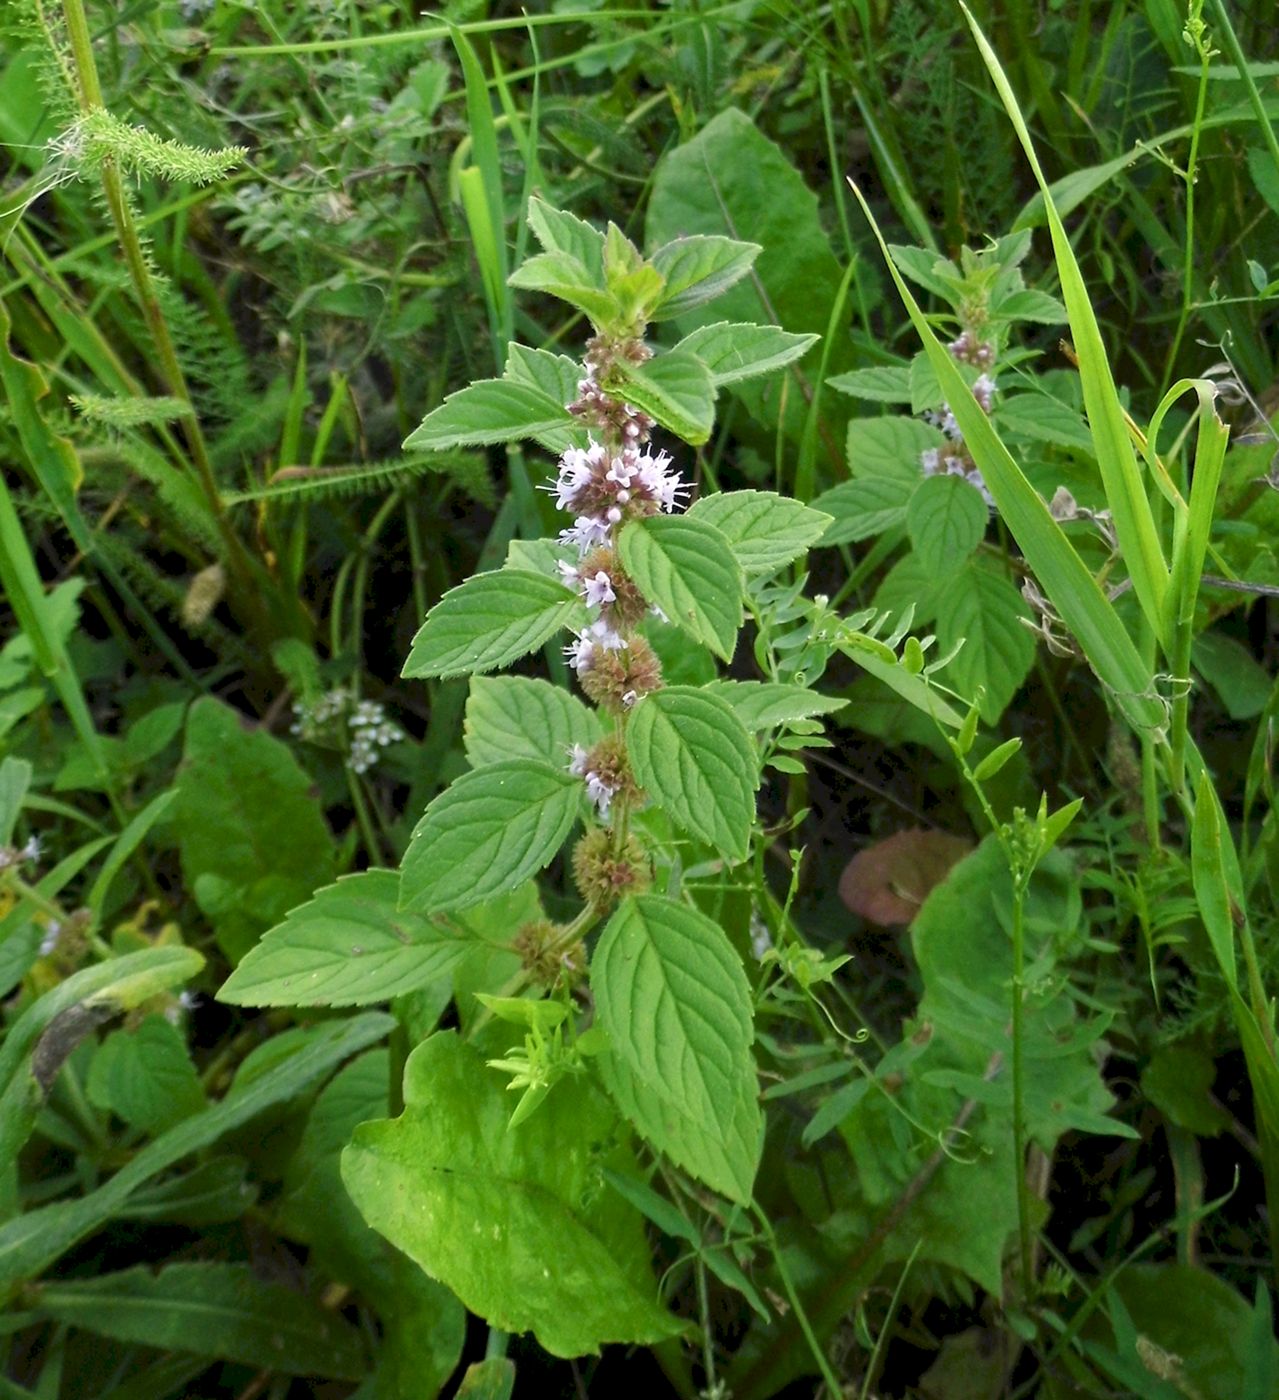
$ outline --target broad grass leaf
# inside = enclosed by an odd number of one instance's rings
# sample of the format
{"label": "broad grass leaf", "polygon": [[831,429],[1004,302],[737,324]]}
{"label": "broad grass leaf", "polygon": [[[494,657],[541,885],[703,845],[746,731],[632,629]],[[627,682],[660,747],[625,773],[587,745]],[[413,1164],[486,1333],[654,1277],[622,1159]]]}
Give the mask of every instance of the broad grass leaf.
{"label": "broad grass leaf", "polygon": [[723,536],[746,574],[771,574],[797,558],[821,538],[832,519],[821,512],[773,492],[742,490],[700,497],[684,518],[713,525]]}
{"label": "broad grass leaf", "polygon": [[943,654],[962,640],[963,646],[945,670],[946,678],[961,695],[975,698],[978,686],[985,688],[979,709],[984,723],[995,724],[1031,670],[1035,652],[1034,638],[1021,619],[1030,620],[1030,613],[1016,587],[1003,575],[972,560],[941,595],[937,616],[937,637]]}
{"label": "broad grass leaf", "polygon": [[629,523],[619,535],[619,549],[624,567],[649,602],[657,605],[672,623],[727,661],[731,660],[743,618],[742,596],[743,574],[727,540],[714,526],[682,517],[655,517]]}
{"label": "broad grass leaf", "polygon": [[[142,1148],[108,1180],[87,1195],[35,1208],[0,1226],[0,1286],[35,1278],[65,1251],[112,1219],[141,1185],[277,1104],[291,1102],[345,1058],[384,1038],[395,1024],[391,1017],[372,1011],[315,1027],[305,1044],[205,1111],[176,1125]],[[186,953],[191,959],[198,955],[176,949],[154,949],[152,953]]]}
{"label": "broad grass leaf", "polygon": [[530,1331],[552,1355],[571,1357],[596,1352],[608,1342],[652,1343],[677,1334],[681,1325],[657,1303],[641,1216],[617,1195],[597,1189],[602,1167],[634,1172],[627,1151],[616,1146],[618,1120],[602,1095],[581,1078],[561,1081],[529,1119],[510,1129],[511,1098],[477,1052],[449,1032],[433,1036],[412,1053],[404,1074],[405,1111],[398,1119],[363,1124],[342,1156],[342,1173],[347,1189],[369,1223],[494,1327],[511,1332]]}
{"label": "broad grass leaf", "polygon": [[674,319],[719,296],[746,275],[762,250],[759,244],[743,242],[720,235],[694,235],[677,239],[657,249],[649,260],[664,279],[664,290],[650,313],[650,321],[659,322]]}
{"label": "broad grass leaf", "polygon": [[704,689],[672,686],[646,697],[633,713],[627,727],[627,742],[636,779],[652,800],[680,827],[735,861],[746,857],[755,811],[755,791],[759,780],[757,751],[741,721],[722,698]]}
{"label": "broad grass leaf", "polygon": [[504,569],[475,575],[446,593],[431,610],[415,637],[401,674],[406,678],[445,677],[488,671],[510,664],[569,626],[580,610],[580,599],[554,578],[523,569]]}
{"label": "broad grass leaf", "polygon": [[744,323],[717,322],[694,331],[678,343],[677,350],[693,354],[706,366],[716,387],[735,383],[780,369],[801,358],[818,339],[816,335],[795,335],[775,326]]}
{"label": "broad grass leaf", "polygon": [[294,1289],[258,1279],[249,1265],[211,1261],[169,1264],[156,1273],[144,1266],[92,1278],[54,1280],[41,1284],[33,1303],[43,1317],[122,1342],[237,1362],[250,1367],[294,1375],[331,1377],[349,1381],[362,1380],[370,1366],[363,1337],[351,1324]]}
{"label": "broad grass leaf", "polygon": [[707,368],[697,356],[680,349],[657,354],[641,365],[618,359],[606,387],[656,420],[659,425],[695,447],[709,440],[714,421],[715,385]]}
{"label": "broad grass leaf", "polygon": [[652,895],[626,900],[609,920],[591,961],[591,986],[600,1023],[610,1035],[615,1070],[604,1075],[621,1108],[655,1147],[733,1200],[750,1201],[763,1129],[754,1064],[751,992],[739,958],[722,929],[698,910]]}
{"label": "broad grass leaf", "polygon": [[263,931],[334,876],[335,844],[312,790],[312,783],[287,746],[264,730],[247,728],[243,716],[218,700],[206,697],[195,702],[188,712],[183,760],[176,782],[177,797],[171,812],[185,879],[213,923],[219,945],[233,964],[246,954]]}
{"label": "broad grass leaf", "polygon": [[486,445],[537,437],[573,426],[573,421],[565,407],[539,387],[507,379],[491,379],[476,382],[448,396],[404,442],[404,449],[412,451],[435,451],[467,445]]}
{"label": "broad grass leaf", "polygon": [[589,748],[602,737],[598,717],[570,692],[540,679],[504,676],[472,679],[464,719],[463,741],[468,762],[475,768],[517,757],[567,762],[574,743]]}
{"label": "broad grass leaf", "polygon": [[549,863],[565,840],[581,809],[583,784],[564,769],[534,760],[514,759],[467,773],[434,799],[415,828],[402,863],[400,908],[424,914],[463,909],[516,887]]}
{"label": "broad grass leaf", "polygon": [[988,508],[979,491],[971,483],[951,475],[937,475],[921,481],[909,501],[906,512],[906,522],[912,545],[924,569],[936,578],[951,575],[959,571],[984,536],[989,518]]}
{"label": "broad grass leaf", "polygon": [[219,1000],[245,1006],[349,1006],[374,1004],[425,986],[450,972],[474,941],[462,929],[397,908],[401,877],[394,871],[372,869],[338,879],[271,929],[246,956],[217,994]]}

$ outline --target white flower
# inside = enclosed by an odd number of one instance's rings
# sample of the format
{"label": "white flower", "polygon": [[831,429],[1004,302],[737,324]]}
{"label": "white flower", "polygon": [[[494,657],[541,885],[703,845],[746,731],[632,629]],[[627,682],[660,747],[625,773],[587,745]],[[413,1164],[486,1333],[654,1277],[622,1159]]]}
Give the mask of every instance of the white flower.
{"label": "white flower", "polygon": [[996,383],[993,377],[983,372],[972,385],[973,396],[986,413],[990,414],[996,387]]}
{"label": "white flower", "polygon": [[574,526],[561,532],[559,537],[562,543],[576,546],[582,554],[609,541],[610,527],[609,521],[587,516],[579,516],[575,521]]}
{"label": "white flower", "polygon": [[608,574],[600,569],[593,578],[586,578],[582,580],[584,587],[584,594],[587,605],[593,607],[601,606],[616,601],[616,596]]}
{"label": "white flower", "polygon": [[624,637],[605,620],[601,618],[590,624],[587,633],[591,638],[593,644],[606,651],[623,649],[627,647],[627,643]]}
{"label": "white flower", "polygon": [[569,767],[569,773],[575,776],[584,777],[587,771],[588,751],[582,745],[576,743],[572,745]]}
{"label": "white flower", "polygon": [[589,770],[585,776],[588,795],[596,805],[601,817],[607,817],[613,796],[617,790],[606,782],[599,774]]}
{"label": "white flower", "polygon": [[556,566],[560,573],[564,582],[569,585],[575,585],[579,578],[579,570],[574,566],[562,560],[556,560]]}

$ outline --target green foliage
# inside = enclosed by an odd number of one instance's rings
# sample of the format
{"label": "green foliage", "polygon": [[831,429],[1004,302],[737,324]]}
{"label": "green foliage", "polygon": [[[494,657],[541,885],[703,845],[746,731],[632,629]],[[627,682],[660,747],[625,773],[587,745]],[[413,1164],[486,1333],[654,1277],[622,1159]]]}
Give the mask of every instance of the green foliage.
{"label": "green foliage", "polygon": [[1270,1396],[1277,1377],[1272,1295],[1279,1195],[1274,632],[1275,124],[1264,17],[1218,6],[1004,7],[988,40],[959,8],[772,5],[722,15],[676,6],[550,8],[528,20],[406,5],[186,3],[110,12],[16,0],[0,21],[0,131],[9,163],[0,229],[0,451],[0,1167],[0,1393],[82,1400],[313,1390],[370,1400],[615,1388],[623,1370],[682,1396],[833,1394]]}
{"label": "green foliage", "polygon": [[598,1091],[583,1083],[564,1083],[518,1131],[508,1130],[509,1105],[479,1056],[450,1033],[432,1037],[412,1055],[405,1073],[405,1112],[395,1121],[363,1124],[343,1156],[343,1179],[365,1218],[478,1312],[508,1332],[530,1330],[553,1355],[574,1356],[596,1351],[608,1341],[653,1342],[676,1334],[679,1326],[655,1301],[639,1215],[604,1186],[603,1170],[626,1170],[629,1153],[619,1136],[616,1117]]}

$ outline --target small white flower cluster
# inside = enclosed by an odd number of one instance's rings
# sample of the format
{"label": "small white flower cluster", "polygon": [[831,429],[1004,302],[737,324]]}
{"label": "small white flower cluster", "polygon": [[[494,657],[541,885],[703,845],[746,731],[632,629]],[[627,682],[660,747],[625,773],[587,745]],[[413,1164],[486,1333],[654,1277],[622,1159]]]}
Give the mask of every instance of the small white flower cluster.
{"label": "small white flower cluster", "polygon": [[588,767],[588,751],[579,744],[573,744],[568,772],[585,780],[588,796],[596,805],[602,819],[607,817],[612,800],[618,790],[600,774]]}
{"label": "small white flower cluster", "polygon": [[348,689],[338,686],[311,702],[299,701],[293,705],[294,720],[289,732],[310,742],[335,742],[341,745],[349,738],[347,765],[356,774],[366,773],[377,763],[381,749],[404,739],[405,733],[386,717],[385,707],[377,702],[366,700],[355,701]]}
{"label": "small white flower cluster", "polygon": [[50,956],[56,948],[63,932],[64,926],[61,920],[50,918],[45,927],[44,935],[39,946],[39,956],[44,957]]}
{"label": "small white flower cluster", "polygon": [[626,519],[673,511],[687,490],[677,472],[668,471],[671,461],[668,454],[629,444],[617,455],[611,457],[606,447],[592,439],[587,448],[569,447],[561,457],[558,475],[553,486],[557,507],[575,515],[574,525],[560,533],[562,542],[576,546],[581,554],[611,542],[614,529]]}
{"label": "small white flower cluster", "polygon": [[[575,546],[582,558],[594,549],[612,546],[616,531],[626,520],[673,512],[688,492],[679,473],[670,469],[672,459],[665,452],[656,453],[631,441],[615,455],[592,438],[586,448],[569,447],[562,455],[556,481],[548,488],[554,493],[558,507],[574,515],[574,525],[560,533],[561,542]],[[589,669],[597,652],[623,649],[627,642],[605,617],[598,617],[567,646],[565,653],[579,675]],[[587,572],[562,561],[558,566],[565,581],[578,589],[589,607],[603,609],[617,600],[613,581],[603,568]],[[647,420],[630,418],[626,423],[638,436]],[[635,412],[627,405],[622,405],[627,414]]]}
{"label": "small white flower cluster", "polygon": [[391,744],[402,741],[406,736],[400,728],[386,718],[385,709],[380,703],[365,700],[358,703],[348,722],[351,735],[351,745],[347,763],[356,774],[363,774],[375,765],[379,757],[379,750]]}
{"label": "small white flower cluster", "polygon": [[20,848],[9,846],[0,846],[0,872],[27,863],[33,863],[39,859],[42,847],[38,837],[33,836]]}

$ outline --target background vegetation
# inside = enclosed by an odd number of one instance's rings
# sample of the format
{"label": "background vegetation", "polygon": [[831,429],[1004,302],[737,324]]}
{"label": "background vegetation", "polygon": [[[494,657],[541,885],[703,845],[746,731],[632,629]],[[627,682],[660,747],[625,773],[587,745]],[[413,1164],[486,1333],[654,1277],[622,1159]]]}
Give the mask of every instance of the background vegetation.
{"label": "background vegetation", "polygon": [[[853,1395],[1270,1396],[1279,1392],[1272,1312],[1277,1152],[1272,1010],[1279,855],[1271,776],[1276,690],[1276,292],[1279,288],[1279,68],[1268,6],[1179,7],[1175,0],[973,5],[1023,110],[1075,257],[1054,250],[1039,184],[961,11],[937,0],[450,6],[428,15],[409,3],[12,0],[0,42],[0,461],[0,997],[0,1397],[415,1395],[604,1393],[626,1381],[671,1394],[814,1394],[819,1369]],[[466,682],[399,678],[415,629],[444,591],[559,529],[540,447],[401,449],[448,393],[503,371],[508,341],[578,357],[588,327],[572,309],[506,281],[532,249],[526,215],[532,194],[649,248],[684,234],[721,233],[762,245],[754,273],[717,307],[822,340],[784,376],[724,392],[713,437],[694,452],[662,438],[701,493],[757,487],[815,504],[835,521],[808,559],[808,611],[783,576],[762,593],[730,675],[818,681],[840,708],[773,736],[750,869],[699,894],[751,968],[769,1131],[750,1222],[705,1189],[660,1174],[637,1200],[664,1299],[691,1327],[681,1339],[569,1361],[489,1327],[367,1226],[342,1187],[338,1158],[357,1123],[399,1113],[404,1058],[439,1025],[473,1029],[474,991],[495,991],[519,964],[504,943],[526,906],[484,907],[481,956],[396,998],[393,1012],[248,1010],[214,995],[266,931],[342,874],[398,865],[425,805],[476,758]],[[1063,607],[1012,515],[986,516],[923,488],[922,458],[945,448],[947,393],[894,284],[899,271],[944,342],[968,333],[997,349],[992,422],[1106,594],[1095,634]],[[1009,1102],[987,1069],[1007,1033],[1008,846],[1044,793],[1051,811],[1082,798],[1072,829],[1024,890],[1034,1033],[1028,1172],[1015,1171]],[[960,755],[865,653],[823,645],[836,612],[901,645],[908,629],[935,637],[936,683],[976,705],[982,732]],[[1154,679],[1136,696],[1097,657],[1120,634]],[[1179,604],[1168,667],[1146,594],[1165,575]],[[1139,508],[1115,484],[1130,425],[1146,444]],[[1207,400],[1165,394],[1184,378],[1213,381],[1231,437],[1214,448]],[[666,641],[668,679],[710,680],[710,653]],[[1087,385],[1105,360],[1116,386],[1108,450]],[[556,864],[541,889],[549,918],[569,908],[572,878]],[[1005,498],[980,430],[959,422],[997,500]],[[845,177],[852,176],[896,254],[886,261]],[[1165,723],[1181,754],[1162,767],[1149,733]],[[1007,824],[927,900],[956,854],[987,836]],[[1097,344],[1078,336],[1078,297],[1096,313]],[[790,961],[761,965],[761,930]],[[551,653],[526,670],[564,681]]]}

